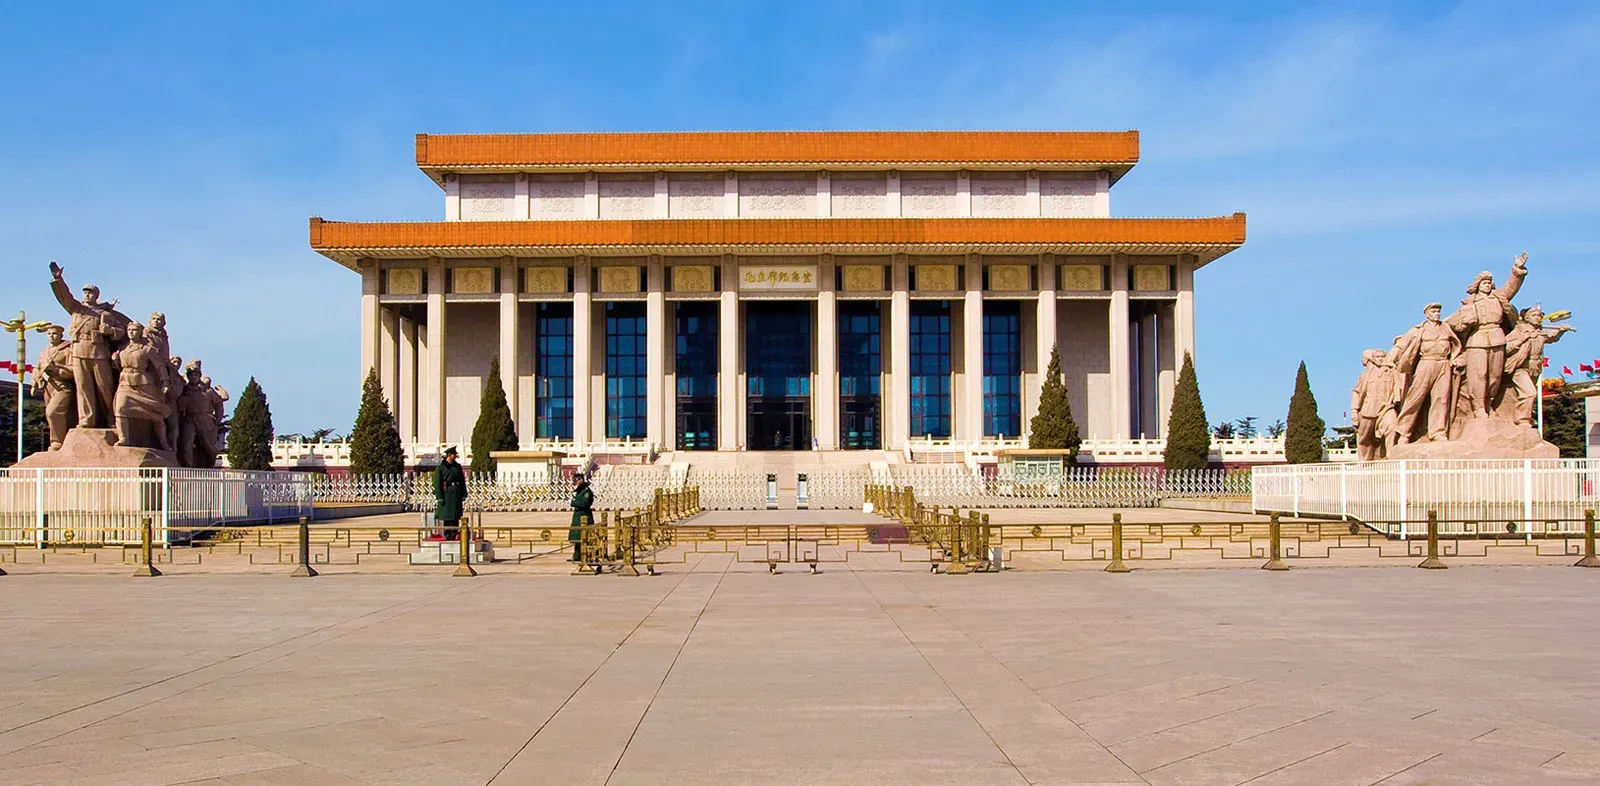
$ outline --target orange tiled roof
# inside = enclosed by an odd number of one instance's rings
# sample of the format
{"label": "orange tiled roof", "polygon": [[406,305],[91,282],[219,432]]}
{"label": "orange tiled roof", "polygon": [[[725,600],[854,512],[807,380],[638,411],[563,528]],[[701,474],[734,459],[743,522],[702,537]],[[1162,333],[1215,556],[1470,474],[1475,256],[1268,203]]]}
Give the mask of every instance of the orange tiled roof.
{"label": "orange tiled roof", "polygon": [[804,131],[800,132],[708,132],[416,135],[416,162],[422,169],[545,167],[700,165],[874,165],[945,164],[953,165],[1014,164],[1078,166],[1101,165],[1125,170],[1139,160],[1139,132],[905,131]]}
{"label": "orange tiled roof", "polygon": [[704,219],[362,223],[336,222],[310,218],[310,245],[320,253],[349,265],[359,257],[482,255],[486,252],[514,254],[519,250],[646,250],[681,248],[870,247],[1034,247],[1040,251],[1161,247],[1173,251],[1200,252],[1205,262],[1244,244],[1247,218],[1240,212],[1228,217],[1171,219],[1155,218],[1052,218]]}

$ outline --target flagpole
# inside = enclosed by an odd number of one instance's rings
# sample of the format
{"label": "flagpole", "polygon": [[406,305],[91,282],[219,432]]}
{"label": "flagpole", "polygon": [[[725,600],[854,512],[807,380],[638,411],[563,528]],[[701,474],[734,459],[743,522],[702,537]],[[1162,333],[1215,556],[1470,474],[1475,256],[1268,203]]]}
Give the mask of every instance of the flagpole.
{"label": "flagpole", "polygon": [[51,323],[44,321],[32,323],[27,323],[26,312],[22,311],[17,319],[0,323],[6,332],[17,332],[17,357],[15,370],[17,375],[16,448],[16,459],[19,463],[24,456],[24,435],[25,395],[24,386],[27,369],[26,356],[26,332],[31,329],[43,332]]}

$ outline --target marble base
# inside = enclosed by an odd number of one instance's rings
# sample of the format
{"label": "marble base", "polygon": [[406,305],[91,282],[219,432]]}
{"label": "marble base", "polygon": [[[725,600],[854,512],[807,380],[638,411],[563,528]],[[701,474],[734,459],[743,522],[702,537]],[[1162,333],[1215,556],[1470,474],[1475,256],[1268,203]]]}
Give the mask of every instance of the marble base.
{"label": "marble base", "polygon": [[151,468],[176,468],[180,466],[175,453],[148,448],[125,447],[117,444],[117,432],[112,429],[80,428],[68,430],[60,449],[28,455],[13,467],[26,469]]}
{"label": "marble base", "polygon": [[1472,418],[1462,423],[1458,435],[1448,441],[1438,442],[1423,442],[1392,446],[1386,457],[1393,460],[1418,459],[1555,459],[1560,457],[1559,448],[1543,439],[1536,429],[1520,425],[1498,418]]}

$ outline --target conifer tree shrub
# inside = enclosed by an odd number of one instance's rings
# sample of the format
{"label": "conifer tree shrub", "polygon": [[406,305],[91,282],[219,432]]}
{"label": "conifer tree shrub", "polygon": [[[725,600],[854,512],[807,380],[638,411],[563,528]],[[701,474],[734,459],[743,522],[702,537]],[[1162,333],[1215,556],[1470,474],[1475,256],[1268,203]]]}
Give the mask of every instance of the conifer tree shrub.
{"label": "conifer tree shrub", "polygon": [[501,379],[499,361],[496,357],[491,362],[488,376],[482,392],[479,414],[472,433],[470,471],[475,474],[481,472],[491,474],[495,472],[497,463],[490,452],[517,450],[518,438]]}
{"label": "conifer tree shrub", "polygon": [[375,475],[398,474],[404,472],[404,454],[395,419],[384,396],[375,368],[370,370],[364,382],[360,407],[350,435],[350,471],[352,475]]}
{"label": "conifer tree shrub", "polygon": [[251,377],[243,391],[230,421],[227,443],[227,457],[230,468],[240,470],[271,471],[271,445],[274,435],[274,428],[267,398],[255,378]]}
{"label": "conifer tree shrub", "polygon": [[1287,462],[1292,464],[1315,463],[1322,461],[1324,444],[1323,437],[1327,426],[1318,413],[1318,407],[1310,387],[1305,364],[1302,360],[1298,368],[1294,390],[1290,401],[1285,432],[1285,453]]}
{"label": "conifer tree shrub", "polygon": [[1185,352],[1183,364],[1173,394],[1173,401],[1168,421],[1164,462],[1167,469],[1203,469],[1207,467],[1211,437],[1190,352]]}
{"label": "conifer tree shrub", "polygon": [[1073,419],[1068,394],[1060,368],[1058,350],[1053,346],[1042,387],[1038,411],[1030,423],[1029,447],[1036,449],[1066,449],[1075,460],[1082,441],[1077,424]]}

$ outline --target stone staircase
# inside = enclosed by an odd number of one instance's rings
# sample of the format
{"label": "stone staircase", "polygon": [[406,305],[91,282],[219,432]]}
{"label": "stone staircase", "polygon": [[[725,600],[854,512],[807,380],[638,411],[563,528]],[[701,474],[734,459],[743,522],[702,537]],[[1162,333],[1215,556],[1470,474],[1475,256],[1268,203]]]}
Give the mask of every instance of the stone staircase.
{"label": "stone staircase", "polygon": [[812,473],[825,467],[829,469],[864,468],[894,460],[890,451],[754,451],[732,452],[685,452],[675,453],[673,464],[675,473],[679,465],[687,465],[688,470],[724,472],[738,470],[777,474],[777,504],[780,509],[794,509],[797,505],[797,486],[799,473]]}

